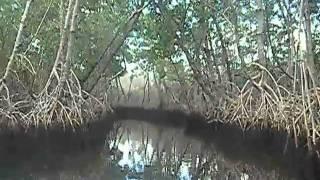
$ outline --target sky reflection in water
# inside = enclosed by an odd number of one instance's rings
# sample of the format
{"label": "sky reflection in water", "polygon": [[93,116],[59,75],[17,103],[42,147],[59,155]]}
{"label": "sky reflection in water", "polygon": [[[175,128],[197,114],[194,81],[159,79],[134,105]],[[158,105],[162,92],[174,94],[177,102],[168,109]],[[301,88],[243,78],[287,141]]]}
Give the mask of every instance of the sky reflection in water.
{"label": "sky reflection in water", "polygon": [[[117,165],[121,170],[126,173],[125,179],[129,180],[144,179],[150,179],[145,176],[145,171],[150,168],[155,179],[162,179],[158,176],[166,177],[172,179],[187,180],[191,180],[195,172],[191,173],[192,169],[200,172],[199,168],[207,172],[200,179],[212,179],[212,173],[220,171],[217,163],[212,167],[203,168],[204,158],[201,160],[199,155],[203,145],[195,140],[185,137],[180,130],[165,128],[167,129],[158,128],[146,123],[138,123],[124,122],[122,129],[122,133],[117,134],[116,140],[109,140],[109,148],[112,149],[114,148],[118,150],[119,159],[117,159]],[[240,171],[238,179],[243,180],[249,180],[249,175]],[[161,153],[159,153],[158,149],[161,149]]]}

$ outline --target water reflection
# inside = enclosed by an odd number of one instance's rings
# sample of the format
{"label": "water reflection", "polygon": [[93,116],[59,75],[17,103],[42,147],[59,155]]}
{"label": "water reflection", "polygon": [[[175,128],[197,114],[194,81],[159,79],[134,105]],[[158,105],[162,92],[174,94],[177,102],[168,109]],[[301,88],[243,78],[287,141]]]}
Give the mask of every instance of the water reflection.
{"label": "water reflection", "polygon": [[[316,180],[319,166],[318,160],[312,157],[307,157],[304,148],[295,149],[293,143],[284,135],[273,134],[268,131],[249,131],[245,134],[237,127],[218,123],[208,125],[193,117],[174,112],[167,112],[161,111],[134,109],[130,112],[121,108],[119,114],[124,115],[122,120],[116,119],[116,123],[108,118],[83,126],[76,130],[58,128],[47,130],[37,128],[26,133],[22,131],[12,132],[0,132],[0,180],[25,180],[67,180],[71,179],[90,180],[119,180],[148,179],[165,180],[169,179],[182,180],[209,180],[213,179],[222,180],[240,180],[297,179]],[[140,121],[129,120],[128,115]]]}
{"label": "water reflection", "polygon": [[201,179],[205,180],[216,179],[231,179],[235,180],[264,179],[290,179],[285,177],[281,177],[278,169],[266,170],[238,161],[234,161],[229,160],[220,153],[215,150],[213,145],[206,144],[195,139],[185,136],[182,130],[165,127],[157,127],[143,122],[133,121],[123,121],[112,136],[109,137],[109,147],[113,152],[113,159],[117,165],[125,174],[125,179],[131,180],[136,179],[177,179],[182,180]]}

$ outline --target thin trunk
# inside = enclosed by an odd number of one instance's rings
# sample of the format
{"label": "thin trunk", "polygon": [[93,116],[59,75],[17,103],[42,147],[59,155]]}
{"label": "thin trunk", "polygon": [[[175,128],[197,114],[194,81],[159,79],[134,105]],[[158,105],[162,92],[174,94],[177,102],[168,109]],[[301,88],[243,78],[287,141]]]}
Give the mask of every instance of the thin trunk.
{"label": "thin trunk", "polygon": [[25,21],[27,17],[30,7],[30,6],[33,1],[34,0],[28,0],[26,3],[26,4],[23,15],[22,15],[19,27],[16,38],[14,46],[6,68],[5,72],[3,76],[0,80],[0,92],[1,92],[12,68],[14,61],[14,59],[18,50],[19,45],[20,47],[21,41],[22,33],[25,26]]}
{"label": "thin trunk", "polygon": [[180,96],[178,98],[180,99],[181,97],[184,101],[185,100],[186,103],[189,109],[191,109],[191,104],[190,106],[189,97],[188,99],[187,94],[185,90],[186,88],[185,81],[180,75],[178,71],[178,70],[173,62],[172,58],[170,56],[169,58],[171,63],[174,68],[174,70],[178,79],[179,84],[181,89],[183,89],[182,91],[182,95],[178,95]]}
{"label": "thin trunk", "polygon": [[[125,98],[126,95],[121,82],[120,77],[117,77],[116,80],[117,86],[120,86],[117,88],[120,88],[120,90],[124,98]],[[120,97],[120,96],[119,95],[119,97]]]}
{"label": "thin trunk", "polygon": [[[226,68],[228,81],[232,82],[231,64],[230,63],[228,58],[228,54],[227,45],[224,40],[223,34],[219,24],[216,15],[213,13],[216,13],[216,10],[214,6],[212,5],[210,5],[210,9],[212,12],[211,17],[213,21],[213,25],[215,26],[218,36],[219,40],[221,44],[222,54],[222,58],[221,56],[222,61],[224,64]],[[223,3],[225,3],[225,7],[223,8],[228,9],[231,5],[231,1],[228,0]],[[211,44],[210,42],[211,46],[212,46],[212,41]],[[217,69],[217,66],[216,67]]]}
{"label": "thin trunk", "polygon": [[[179,45],[182,50],[185,54],[187,58],[188,63],[193,73],[193,77],[196,82],[201,88],[206,95],[209,96],[209,97],[211,101],[215,101],[215,99],[211,89],[208,88],[207,84],[203,79],[198,69],[196,68],[194,63],[193,63],[191,54],[189,53],[187,48],[180,42]],[[219,96],[223,97],[225,100],[230,101],[231,99],[224,93],[226,92],[221,92],[221,90],[216,87],[213,87],[213,88]]]}
{"label": "thin trunk", "polygon": [[[276,50],[275,52],[275,48],[272,44],[272,42],[270,30],[270,25],[269,20],[270,22],[270,18],[267,14],[266,16],[265,27],[266,30],[265,31],[266,35],[265,36],[266,44],[269,50],[270,47],[271,52],[271,56],[272,57],[267,56],[271,63],[272,62],[274,61],[277,67],[282,73],[291,79],[293,79],[292,75],[286,71],[287,70],[282,67],[282,64],[277,57]],[[266,4],[266,9],[270,9],[272,8],[267,5]],[[271,58],[272,58],[273,61],[271,61]],[[268,14],[270,13],[265,12]],[[290,59],[289,61],[291,61]],[[290,50],[289,51],[290,53]]]}
{"label": "thin trunk", "polygon": [[[25,50],[23,54],[25,55],[30,51],[32,44],[31,42],[35,39],[40,31],[41,28],[43,24],[45,19],[46,19],[48,13],[53,4],[53,0],[51,0],[50,3],[47,8],[46,11],[43,16],[40,23],[39,24],[35,33],[34,32],[34,36],[30,42],[27,49]],[[34,87],[36,82],[37,76],[38,78],[39,70],[43,69],[42,68],[43,58],[41,57],[39,62],[35,70],[35,74],[33,74],[33,77],[28,90],[30,95],[35,99],[34,94],[33,96]]]}
{"label": "thin trunk", "polygon": [[[178,46],[179,46],[186,56],[187,61],[191,69],[193,74],[193,78],[198,85],[200,86],[203,91],[210,99],[210,100],[215,101],[215,98],[211,89],[207,87],[208,82],[205,82],[201,74],[203,74],[201,72],[194,62],[196,62],[194,58],[191,53],[190,53],[188,48],[185,47],[185,45],[183,37],[176,36]],[[223,51],[224,57],[222,58],[227,66],[228,78],[230,81],[232,80],[230,66],[227,55],[227,51],[224,45],[224,44],[223,45]],[[224,100],[229,101],[232,99],[226,95],[225,92],[217,87],[213,86],[212,88],[217,92],[218,96],[221,96]],[[174,21],[177,25],[178,26],[180,31],[184,33],[183,27],[178,22]],[[215,16],[212,16],[212,17],[215,22]],[[225,43],[224,42],[222,38],[222,42],[220,43]],[[221,36],[219,37],[222,37],[222,33]]]}
{"label": "thin trunk", "polygon": [[[119,91],[120,87],[118,78],[116,78],[115,85],[116,87],[115,88],[117,93]],[[116,94],[117,98],[117,101],[115,102],[119,102],[120,100],[121,95],[118,93]],[[114,90],[113,86],[111,89],[111,95],[114,91],[112,90]]]}
{"label": "thin trunk", "polygon": [[288,45],[290,50],[289,51],[289,59],[288,68],[288,72],[292,74],[293,72],[293,63],[294,57],[293,59],[295,52],[294,41],[292,21],[291,17],[292,17],[291,9],[289,7],[285,6],[286,7],[287,15],[287,24],[289,40],[289,45]]}
{"label": "thin trunk", "polygon": [[304,24],[305,28],[306,44],[306,57],[308,70],[311,72],[311,75],[314,80],[314,87],[315,85],[315,88],[318,83],[318,79],[315,67],[314,58],[313,48],[312,35],[311,25],[310,12],[310,5],[308,0],[305,0],[304,3],[304,19],[305,17]]}
{"label": "thin trunk", "polygon": [[67,79],[70,72],[71,65],[73,56],[74,56],[73,50],[74,38],[76,31],[76,25],[78,14],[79,4],[79,0],[75,0],[75,3],[73,9],[72,16],[70,24],[70,30],[69,34],[68,43],[67,49],[65,62],[64,62],[62,70],[62,76],[61,80],[62,86],[66,80]]}
{"label": "thin trunk", "polygon": [[215,26],[217,30],[218,35],[220,43],[221,43],[222,53],[222,59],[225,65],[227,70],[227,75],[229,83],[230,82],[232,82],[232,80],[231,65],[228,57],[228,53],[227,49],[226,44],[223,37],[222,31],[215,17],[213,17],[213,19]]}
{"label": "thin trunk", "polygon": [[257,13],[257,17],[258,27],[257,31],[258,35],[257,41],[258,49],[258,55],[259,63],[264,66],[268,65],[267,64],[265,54],[265,17],[265,12],[263,2],[263,0],[256,0],[257,6],[258,6]]}
{"label": "thin trunk", "polygon": [[68,8],[64,23],[63,29],[61,37],[58,51],[56,57],[55,64],[53,68],[57,68],[57,67],[59,63],[63,63],[67,60],[64,58],[65,54],[65,47],[67,44],[68,40],[68,36],[70,32],[70,23],[72,16],[73,11],[74,3],[75,0],[69,0]]}
{"label": "thin trunk", "polygon": [[[111,61],[118,51],[123,44],[129,34],[132,30],[134,26],[137,22],[141,14],[144,7],[141,7],[133,13],[130,17],[128,21],[124,26],[123,31],[123,33],[118,33],[111,42],[105,50],[97,62],[97,63],[90,73],[89,73],[87,78],[85,78],[85,83],[84,81],[83,87],[87,92],[91,92],[98,83],[98,82],[101,78],[101,77],[104,72],[108,72],[107,76],[111,76]],[[109,70],[108,71],[105,69],[109,68]]]}
{"label": "thin trunk", "polygon": [[132,82],[133,84],[133,78],[130,77],[130,82],[127,94],[127,101],[129,101],[131,96]]}
{"label": "thin trunk", "polygon": [[[294,73],[293,68],[294,68],[293,63],[293,57],[295,53],[294,50],[294,44],[293,29],[291,17],[292,15],[290,9],[291,11],[291,9],[287,7],[285,3],[280,0],[277,0],[277,3],[279,7],[287,29],[288,39],[289,39],[288,44],[288,50],[289,48],[288,57],[288,64],[287,71],[291,76],[295,76],[292,74]],[[285,9],[287,14],[286,16],[285,14]]]}
{"label": "thin trunk", "polygon": [[155,72],[156,71],[153,71],[154,79],[155,86],[158,94],[159,102],[158,108],[161,109],[163,109],[165,105],[164,100],[163,93],[161,89],[161,82],[160,78],[158,82]]}
{"label": "thin trunk", "polygon": [[60,7],[58,8],[60,8],[59,12],[60,16],[60,36],[62,36],[64,27],[64,11],[65,7],[64,4],[64,0],[60,0]]}
{"label": "thin trunk", "polygon": [[147,74],[148,78],[148,87],[147,85],[148,94],[147,95],[148,101],[150,104],[150,94],[151,86],[150,77],[149,73]]}
{"label": "thin trunk", "polygon": [[240,4],[240,0],[236,0],[235,5],[232,5],[233,12],[232,17],[232,21],[234,28],[234,32],[236,47],[236,52],[237,56],[240,60],[241,66],[241,68],[243,68],[245,67],[245,63],[243,58],[242,55],[240,45],[239,27],[238,20],[239,14]]}
{"label": "thin trunk", "polygon": [[53,79],[53,77],[54,75],[57,79],[58,83],[60,83],[60,77],[57,71],[58,69],[59,64],[64,64],[65,61],[63,57],[65,53],[65,45],[67,44],[68,40],[69,31],[70,23],[72,15],[73,9],[74,0],[69,0],[69,2],[66,16],[64,21],[64,25],[62,30],[61,35],[59,46],[56,57],[55,62],[53,66],[48,80],[45,86],[44,90],[47,90],[51,83]]}
{"label": "thin trunk", "polygon": [[301,84],[302,100],[303,108],[304,106],[303,113],[303,117],[304,121],[305,129],[307,140],[307,146],[310,151],[312,149],[311,144],[310,137],[311,139],[310,131],[308,123],[309,118],[308,120],[307,107],[307,103],[305,99],[306,99],[306,93],[308,90],[308,82],[307,84],[308,79],[306,75],[305,69],[305,65],[303,63],[301,66],[301,76],[300,74],[301,80]]}
{"label": "thin trunk", "polygon": [[[210,36],[208,31],[207,34],[205,41],[205,45],[204,52],[206,56],[206,58],[204,58],[206,63],[205,63],[207,71],[208,71],[209,76],[209,80],[213,80],[214,68],[213,70],[214,66],[213,62],[214,60],[212,58],[211,51],[212,51],[209,47],[209,40]],[[220,76],[218,73],[218,77]]]}
{"label": "thin trunk", "polygon": [[50,0],[50,2],[43,16],[42,17],[42,18],[34,34],[33,35],[33,36],[30,41],[27,48],[24,52],[23,54],[25,55],[30,51],[32,44],[32,43],[38,35],[38,34],[40,31],[49,11],[52,6],[53,2],[53,0]]}
{"label": "thin trunk", "polygon": [[215,53],[213,47],[212,37],[210,35],[209,38],[209,44],[208,44],[211,51],[211,55],[213,62],[213,63],[215,67],[219,82],[220,84],[222,81],[221,74],[219,68],[218,63],[217,65],[217,60],[215,56]]}
{"label": "thin trunk", "polygon": [[143,88],[143,95],[141,105],[143,105],[145,100],[146,93],[149,80],[148,81],[149,75],[146,79],[145,84]]}

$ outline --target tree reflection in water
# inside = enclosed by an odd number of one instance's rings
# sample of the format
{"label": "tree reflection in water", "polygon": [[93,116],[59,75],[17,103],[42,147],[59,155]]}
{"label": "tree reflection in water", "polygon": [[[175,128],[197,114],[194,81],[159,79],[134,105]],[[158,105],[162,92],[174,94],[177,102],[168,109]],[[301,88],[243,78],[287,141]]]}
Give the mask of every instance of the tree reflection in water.
{"label": "tree reflection in water", "polygon": [[239,161],[232,161],[225,158],[223,154],[215,150],[214,145],[209,145],[192,138],[185,136],[182,130],[165,127],[157,127],[143,122],[133,121],[124,121],[121,126],[116,129],[109,138],[109,148],[113,150],[113,161],[126,175],[126,179],[179,179],[183,180],[200,179],[208,180],[213,179],[245,180],[252,179],[288,179],[290,178],[281,177],[278,169],[267,170]]}
{"label": "tree reflection in water", "polygon": [[[308,158],[302,149],[293,149],[294,143],[287,143],[287,151],[284,155],[282,141],[286,141],[286,136],[280,136],[261,131],[248,131],[244,139],[242,131],[231,126],[217,124],[212,127],[207,127],[207,124],[201,125],[191,122],[188,131],[175,122],[173,124],[178,126],[167,125],[171,119],[160,121],[162,119],[170,116],[160,116],[162,112],[158,114],[149,113],[150,117],[145,115],[148,113],[140,113],[145,118],[153,117],[150,124],[145,121],[122,120],[115,123],[106,119],[93,123],[88,127],[74,132],[69,130],[53,129],[49,131],[38,129],[33,133],[18,132],[15,134],[3,132],[0,139],[0,179],[16,179],[67,180],[71,179],[92,180],[154,179],[159,180],[174,179],[189,180],[209,180],[213,179],[240,180],[287,179],[287,175],[301,179],[315,180],[319,179],[311,173],[317,172],[316,159]],[[173,116],[176,121],[180,116]],[[182,120],[187,116],[182,116]],[[309,176],[304,176],[309,173]]]}

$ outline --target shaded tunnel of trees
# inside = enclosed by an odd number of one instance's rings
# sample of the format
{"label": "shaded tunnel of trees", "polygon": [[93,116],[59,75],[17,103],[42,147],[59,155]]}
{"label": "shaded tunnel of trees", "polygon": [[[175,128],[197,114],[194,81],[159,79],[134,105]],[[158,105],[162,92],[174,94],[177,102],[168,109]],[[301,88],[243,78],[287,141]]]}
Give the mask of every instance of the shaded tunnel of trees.
{"label": "shaded tunnel of trees", "polygon": [[[206,132],[216,132],[217,138],[221,134],[228,138],[238,137],[241,131],[255,134],[257,130],[265,140],[259,141],[250,138],[238,139],[240,143],[255,142],[261,151],[273,150],[258,145],[263,142],[275,143],[287,138],[290,145],[304,152],[305,144],[311,152],[319,152],[320,124],[319,62],[320,54],[320,3],[316,0],[266,0],[244,1],[237,0],[211,1],[193,0],[189,1],[173,0],[131,0],[127,1],[99,0],[88,1],[82,0],[1,0],[0,7],[0,123],[2,133],[6,134],[18,133],[19,139],[30,138],[20,135],[26,131],[47,130],[59,131],[55,127],[72,130],[80,128],[89,123],[108,123],[99,120],[103,114],[116,115],[120,118],[136,118],[162,125],[184,128],[185,133],[209,141]],[[232,144],[224,144],[217,139],[219,147],[230,146],[227,150],[232,150]],[[112,108],[118,105],[134,105],[130,111],[124,107]],[[153,106],[160,109],[147,111],[140,108]],[[88,137],[100,137],[99,129],[96,134]],[[272,138],[275,132],[279,138]],[[4,143],[10,145],[11,140]]]}

